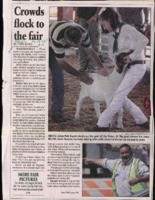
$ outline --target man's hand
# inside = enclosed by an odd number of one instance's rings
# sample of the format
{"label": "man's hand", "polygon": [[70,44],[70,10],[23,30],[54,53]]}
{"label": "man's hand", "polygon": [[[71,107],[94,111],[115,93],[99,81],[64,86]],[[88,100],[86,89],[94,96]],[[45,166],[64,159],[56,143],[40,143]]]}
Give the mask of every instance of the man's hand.
{"label": "man's hand", "polygon": [[89,165],[91,163],[89,159],[87,158],[83,158],[83,162],[85,165]]}
{"label": "man's hand", "polygon": [[88,85],[92,84],[94,80],[90,77],[89,78],[89,74],[85,72],[80,72],[70,65],[67,61],[63,59],[64,60],[58,60],[58,62],[59,66],[63,68],[65,71],[74,76],[78,78],[83,82]]}
{"label": "man's hand", "polygon": [[147,175],[145,175],[141,177],[135,178],[129,181],[129,184],[132,186],[138,183],[144,182],[148,182],[149,180],[149,174]]}
{"label": "man's hand", "polygon": [[88,21],[97,21],[98,18],[98,14],[96,14],[92,16]]}
{"label": "man's hand", "polygon": [[90,85],[95,81],[90,77],[89,77],[88,73],[84,72],[80,72],[79,76],[78,77],[81,81],[88,85]]}
{"label": "man's hand", "polygon": [[97,159],[87,158],[83,158],[83,163],[86,165],[93,164],[97,165],[102,166],[103,160],[104,159]]}
{"label": "man's hand", "polygon": [[135,178],[131,180],[130,179],[129,184],[132,186],[136,184],[139,183],[139,178]]}

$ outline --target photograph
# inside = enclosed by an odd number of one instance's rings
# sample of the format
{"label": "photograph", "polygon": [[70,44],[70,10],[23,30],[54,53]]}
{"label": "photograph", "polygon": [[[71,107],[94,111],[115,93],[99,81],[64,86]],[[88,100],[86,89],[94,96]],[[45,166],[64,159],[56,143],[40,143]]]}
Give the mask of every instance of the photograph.
{"label": "photograph", "polygon": [[82,196],[93,197],[149,197],[149,167],[150,163],[149,158],[149,144],[107,144],[109,143],[101,144],[87,143],[83,145],[83,164],[82,169],[83,167],[82,180]]}
{"label": "photograph", "polygon": [[2,138],[2,199],[7,200],[100,200],[153,200],[154,178],[154,124],[153,99],[154,41],[154,4],[153,0],[142,1],[138,0],[115,0],[84,1],[48,0],[5,0],[3,4],[3,27],[4,31],[3,50],[2,104],[3,109]]}
{"label": "photograph", "polygon": [[150,92],[151,62],[151,11],[149,7],[119,7],[115,8],[111,7],[50,7],[49,26],[49,89],[48,104],[49,108],[48,119],[48,131],[67,131],[110,132],[118,131],[125,132],[149,132],[150,124],[151,107]]}

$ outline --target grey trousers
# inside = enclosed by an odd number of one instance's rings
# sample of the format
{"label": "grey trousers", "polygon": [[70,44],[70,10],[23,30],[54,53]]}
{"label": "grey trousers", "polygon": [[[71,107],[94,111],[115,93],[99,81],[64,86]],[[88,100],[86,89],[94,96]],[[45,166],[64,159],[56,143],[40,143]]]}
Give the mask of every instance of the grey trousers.
{"label": "grey trousers", "polygon": [[[88,31],[88,35],[89,33],[91,43],[94,50],[98,53],[100,48],[99,49],[100,41],[100,31],[99,20],[95,21],[91,21],[80,18],[79,19],[79,24]],[[88,69],[88,71],[92,71],[95,67],[95,66],[92,60],[89,59],[84,49],[85,48],[81,46],[80,48],[79,46],[80,63],[81,70],[82,69],[86,69],[84,70]]]}

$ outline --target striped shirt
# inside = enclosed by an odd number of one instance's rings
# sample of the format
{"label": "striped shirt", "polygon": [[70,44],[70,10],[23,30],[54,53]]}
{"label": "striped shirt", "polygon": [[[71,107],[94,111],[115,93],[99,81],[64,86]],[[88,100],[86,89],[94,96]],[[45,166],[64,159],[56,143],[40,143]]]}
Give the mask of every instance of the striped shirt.
{"label": "striped shirt", "polygon": [[64,37],[65,31],[68,27],[77,27],[81,30],[83,39],[81,46],[85,47],[83,48],[87,48],[91,47],[90,38],[86,30],[78,24],[71,22],[60,21],[58,22],[54,22],[54,23],[50,25],[49,30],[49,43],[50,47],[54,50],[56,58],[64,58],[65,56],[65,49],[71,47],[66,41]]}

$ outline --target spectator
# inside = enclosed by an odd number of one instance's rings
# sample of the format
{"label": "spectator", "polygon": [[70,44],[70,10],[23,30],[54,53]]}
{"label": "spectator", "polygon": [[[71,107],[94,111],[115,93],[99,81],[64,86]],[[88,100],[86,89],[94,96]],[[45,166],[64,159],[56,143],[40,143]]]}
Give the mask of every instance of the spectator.
{"label": "spectator", "polygon": [[[75,22],[79,23],[81,26],[87,30],[90,37],[90,40],[93,48],[96,53],[100,52],[99,51],[100,35],[100,30],[98,14],[101,8],[93,7],[77,7],[75,10]],[[89,72],[94,72],[95,68],[93,61],[90,59],[88,57],[85,51],[82,46],[80,48],[79,46],[80,64],[80,70],[81,72],[87,70],[87,68]]]}
{"label": "spectator", "polygon": [[[144,25],[147,24],[148,24],[148,8],[132,8],[120,7],[122,8],[118,8],[118,11],[123,21],[129,24],[134,26],[138,31],[143,32]],[[143,18],[143,12],[144,14],[144,21]]]}

